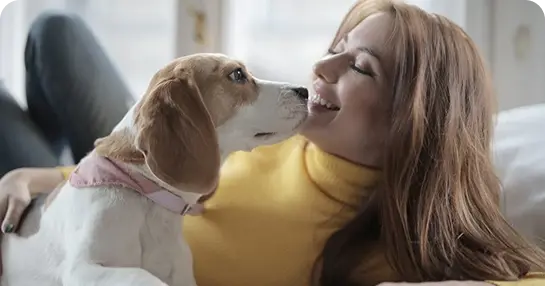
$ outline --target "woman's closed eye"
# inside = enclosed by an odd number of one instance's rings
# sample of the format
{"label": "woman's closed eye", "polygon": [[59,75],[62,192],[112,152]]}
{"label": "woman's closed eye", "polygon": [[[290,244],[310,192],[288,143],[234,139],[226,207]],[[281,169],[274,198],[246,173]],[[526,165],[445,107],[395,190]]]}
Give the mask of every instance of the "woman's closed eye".
{"label": "woman's closed eye", "polygon": [[351,69],[356,72],[363,75],[372,77],[373,79],[376,75],[376,74],[368,68],[364,68],[358,67],[355,63],[351,63],[350,66]]}
{"label": "woman's closed eye", "polygon": [[[349,67],[354,71],[362,75],[373,77],[373,78],[376,77],[376,73],[374,73],[371,69],[367,68],[359,67],[356,63],[352,62],[351,62]],[[336,55],[340,53],[332,49],[328,49],[327,54],[330,55]]]}

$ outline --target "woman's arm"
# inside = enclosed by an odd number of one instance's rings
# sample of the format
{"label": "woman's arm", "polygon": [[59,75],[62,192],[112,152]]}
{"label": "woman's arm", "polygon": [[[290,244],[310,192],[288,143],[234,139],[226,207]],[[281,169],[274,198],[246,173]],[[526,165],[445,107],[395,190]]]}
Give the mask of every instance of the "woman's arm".
{"label": "woman's arm", "polygon": [[[42,193],[49,193],[59,184],[65,179],[62,169],[58,168],[24,168],[13,171],[14,180],[23,188],[27,190],[31,196],[33,196]],[[9,172],[6,176],[10,175]],[[2,191],[0,188],[0,192]]]}
{"label": "woman's arm", "polygon": [[377,286],[493,286],[493,284],[485,282],[473,281],[441,281],[439,282],[422,282],[418,283],[400,282],[387,282],[378,284]]}
{"label": "woman's arm", "polygon": [[487,286],[491,286],[495,285],[500,286],[545,286],[545,273],[530,273],[523,278],[519,280],[515,281],[489,281],[485,282],[471,281],[449,281],[435,282],[413,283],[382,283],[378,285],[383,286]]}
{"label": "woman's arm", "polygon": [[48,193],[65,180],[74,167],[64,167],[62,168],[24,168],[13,170],[0,179],[0,218],[2,221],[1,232],[8,233],[13,232],[17,227],[21,216],[30,203],[33,196],[42,193]]}
{"label": "woman's arm", "polygon": [[535,272],[527,274],[525,277],[517,281],[491,281],[489,282],[495,284],[493,285],[502,286],[545,286],[545,273]]}

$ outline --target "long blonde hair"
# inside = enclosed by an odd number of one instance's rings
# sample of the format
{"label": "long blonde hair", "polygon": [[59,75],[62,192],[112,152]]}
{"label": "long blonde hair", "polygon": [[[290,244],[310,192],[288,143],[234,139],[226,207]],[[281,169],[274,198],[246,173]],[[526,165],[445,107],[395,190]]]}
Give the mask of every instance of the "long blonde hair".
{"label": "long blonde hair", "polygon": [[414,6],[386,0],[363,0],[357,2],[344,19],[332,43],[332,48],[346,34],[370,14],[381,12],[390,14],[393,22],[392,45],[396,62],[392,80],[394,93],[386,98],[391,101],[391,128],[387,144],[388,150],[385,157],[382,184],[370,201],[362,206],[361,214],[332,236],[326,244],[316,272],[320,286],[347,285],[366,285],[349,280],[358,265],[364,258],[371,245],[382,244],[389,263],[403,281],[482,280],[516,280],[532,269],[545,270],[545,253],[519,235],[502,216],[499,207],[500,184],[495,174],[491,158],[492,120],[495,109],[493,90],[486,67],[475,45],[463,30],[445,17],[428,13]]}

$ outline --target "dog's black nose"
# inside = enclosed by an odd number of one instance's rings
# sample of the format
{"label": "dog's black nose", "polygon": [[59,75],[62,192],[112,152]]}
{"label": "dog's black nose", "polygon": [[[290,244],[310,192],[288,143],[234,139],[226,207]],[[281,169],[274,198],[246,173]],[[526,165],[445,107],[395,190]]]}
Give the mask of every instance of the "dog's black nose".
{"label": "dog's black nose", "polygon": [[309,94],[307,89],[305,88],[299,87],[301,88],[292,88],[292,92],[293,90],[299,98],[305,101],[309,99],[308,98]]}

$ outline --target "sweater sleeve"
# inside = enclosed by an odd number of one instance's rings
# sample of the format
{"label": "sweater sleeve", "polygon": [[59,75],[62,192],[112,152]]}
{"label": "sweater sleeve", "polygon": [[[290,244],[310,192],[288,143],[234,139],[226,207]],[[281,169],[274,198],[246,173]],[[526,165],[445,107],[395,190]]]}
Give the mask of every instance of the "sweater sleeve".
{"label": "sweater sleeve", "polygon": [[521,279],[517,281],[487,281],[495,285],[500,286],[545,286],[545,273],[539,273],[535,272],[533,273],[529,273],[528,275]]}
{"label": "sweater sleeve", "polygon": [[62,167],[57,167],[57,171],[58,169],[61,173],[65,181],[66,180],[67,180],[72,172],[75,168],[75,166],[60,166]]}

